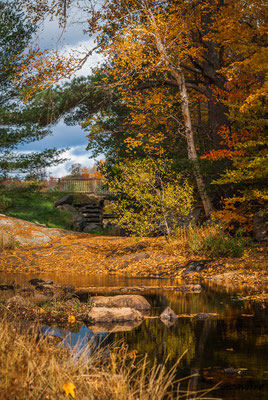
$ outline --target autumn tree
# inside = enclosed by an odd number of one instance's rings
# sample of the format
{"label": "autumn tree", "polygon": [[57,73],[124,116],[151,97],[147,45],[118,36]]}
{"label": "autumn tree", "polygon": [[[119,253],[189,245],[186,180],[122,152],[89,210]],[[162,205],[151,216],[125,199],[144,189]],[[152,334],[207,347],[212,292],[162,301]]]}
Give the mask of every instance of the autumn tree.
{"label": "autumn tree", "polygon": [[[175,141],[184,140],[188,157],[191,161],[198,189],[208,216],[212,209],[203,174],[199,163],[201,126],[209,138],[204,143],[208,151],[214,149],[207,158],[228,161],[225,165],[226,172],[237,170],[237,176],[247,169],[242,162],[243,156],[248,154],[252,170],[256,164],[255,173],[263,169],[264,152],[263,127],[263,115],[260,111],[263,107],[265,99],[265,19],[265,3],[259,0],[247,1],[238,0],[172,1],[140,0],[118,1],[112,0],[101,2],[94,9],[94,2],[55,1],[51,4],[47,1],[34,0],[25,2],[26,6],[40,18],[44,10],[52,15],[60,17],[60,23],[65,25],[68,15],[69,7],[79,7],[87,18],[89,35],[96,35],[96,45],[105,57],[105,67],[109,75],[104,79],[103,84],[116,89],[119,94],[120,103],[127,111],[122,117],[122,127],[123,151],[128,147],[132,152],[134,158],[140,149],[163,148],[166,139],[173,136]],[[101,137],[105,138],[105,125],[114,116],[104,111],[103,122],[97,114],[93,123],[91,118],[83,126],[90,128],[89,138],[96,143],[101,143]],[[233,190],[233,181],[226,179],[227,193]],[[260,116],[260,126],[252,126],[252,121]],[[233,158],[240,153],[240,168]],[[244,141],[245,137],[254,138],[254,146],[251,139]],[[109,126],[112,130],[116,134],[116,127]],[[241,145],[248,148],[241,152]],[[161,128],[157,125],[157,121],[161,121]],[[222,157],[232,153],[233,157]],[[182,156],[178,151],[177,159]],[[113,145],[110,139],[106,143]],[[232,170],[230,161],[234,162]],[[261,157],[254,157],[258,153]]]}
{"label": "autumn tree", "polygon": [[[100,45],[109,62],[113,64],[113,77],[116,81],[116,84],[120,86],[120,80],[118,76],[124,76],[124,85],[130,86],[130,79],[138,84],[140,79],[144,77],[148,79],[152,77],[162,75],[167,81],[170,75],[179,91],[181,100],[181,106],[184,123],[184,132],[187,144],[188,157],[192,162],[194,174],[201,199],[203,203],[206,215],[209,216],[212,209],[211,201],[207,193],[205,183],[201,171],[196,150],[189,107],[189,101],[184,72],[181,63],[185,57],[183,48],[181,47],[185,40],[178,30],[178,16],[183,21],[182,9],[184,4],[168,4],[167,11],[162,5],[158,5],[155,1],[150,2],[144,1],[138,2],[132,1],[127,4],[123,1],[116,4],[111,1],[103,4],[100,12],[92,11],[92,17],[90,23],[90,30],[99,32],[98,39]],[[143,70],[142,64],[146,64],[146,74]]]}
{"label": "autumn tree", "polygon": [[223,46],[231,48],[232,52],[228,67],[222,68],[221,73],[225,78],[227,83],[221,94],[229,110],[229,118],[232,123],[231,129],[221,128],[221,140],[224,145],[224,149],[214,149],[203,157],[213,161],[223,159],[227,159],[231,161],[230,167],[221,173],[221,177],[213,183],[218,185],[233,186],[232,195],[225,198],[223,210],[216,214],[230,225],[237,222],[248,229],[252,229],[252,221],[254,212],[260,208],[265,208],[268,198],[266,181],[268,173],[267,153],[267,100],[268,96],[267,75],[267,19],[266,6],[263,1],[252,1],[248,2],[230,1],[223,12],[219,13],[214,22],[216,34],[213,39]]}

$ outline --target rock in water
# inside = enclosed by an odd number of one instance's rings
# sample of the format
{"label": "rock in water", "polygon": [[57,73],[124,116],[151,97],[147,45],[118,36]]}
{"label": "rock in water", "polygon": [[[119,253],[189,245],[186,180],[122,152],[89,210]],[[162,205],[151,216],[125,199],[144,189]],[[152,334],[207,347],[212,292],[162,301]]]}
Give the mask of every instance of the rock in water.
{"label": "rock in water", "polygon": [[167,308],[161,313],[160,318],[160,319],[165,320],[170,320],[170,321],[174,320],[178,318],[174,311],[169,307],[165,307]]}
{"label": "rock in water", "polygon": [[215,317],[215,315],[207,313],[199,313],[193,317],[196,319],[202,320],[209,319]]}
{"label": "rock in water", "polygon": [[187,269],[183,272],[186,274],[195,272],[199,272],[206,268],[208,261],[206,260],[196,260],[198,261],[193,261],[188,263],[187,265]]}
{"label": "rock in water", "polygon": [[143,296],[137,295],[118,295],[116,296],[96,296],[91,298],[94,307],[118,307],[116,308],[125,307],[132,308],[141,311],[146,311],[151,309],[151,307],[149,303]]}
{"label": "rock in water", "polygon": [[144,318],[139,311],[132,308],[125,307],[119,308],[97,307],[93,307],[89,313],[84,317],[84,322],[95,323],[104,323],[119,322],[138,321]]}
{"label": "rock in water", "polygon": [[34,286],[43,285],[53,285],[53,281],[52,280],[48,281],[46,281],[42,279],[36,278],[32,278],[34,279],[30,279],[29,282],[30,284]]}

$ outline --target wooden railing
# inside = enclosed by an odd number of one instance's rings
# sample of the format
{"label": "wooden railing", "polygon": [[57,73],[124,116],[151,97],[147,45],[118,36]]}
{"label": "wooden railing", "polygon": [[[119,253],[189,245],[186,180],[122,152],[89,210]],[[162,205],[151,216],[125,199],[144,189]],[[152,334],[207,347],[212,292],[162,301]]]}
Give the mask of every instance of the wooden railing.
{"label": "wooden railing", "polygon": [[60,178],[62,179],[58,179],[59,191],[62,192],[73,192],[84,193],[105,194],[111,194],[103,183],[101,179],[95,178]]}

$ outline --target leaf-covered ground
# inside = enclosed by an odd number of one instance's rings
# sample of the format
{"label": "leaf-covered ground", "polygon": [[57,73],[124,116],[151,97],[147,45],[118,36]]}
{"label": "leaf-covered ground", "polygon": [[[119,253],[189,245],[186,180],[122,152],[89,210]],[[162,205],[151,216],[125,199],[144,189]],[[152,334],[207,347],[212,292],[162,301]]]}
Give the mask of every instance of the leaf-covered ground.
{"label": "leaf-covered ground", "polygon": [[182,278],[189,281],[199,281],[200,277],[210,279],[217,283],[226,285],[231,283],[235,285],[260,286],[261,290],[267,288],[268,277],[267,272],[267,250],[265,246],[259,248],[239,259],[227,259],[210,260],[204,271],[183,275],[187,264],[192,258],[174,243],[168,244],[161,238],[142,239],[115,237],[104,237],[88,234],[65,233],[63,237],[53,237],[51,242],[32,247],[19,247],[12,250],[6,250],[0,253],[0,272],[44,273],[64,273],[105,275],[110,274],[134,277],[155,277],[159,278],[170,277]]}

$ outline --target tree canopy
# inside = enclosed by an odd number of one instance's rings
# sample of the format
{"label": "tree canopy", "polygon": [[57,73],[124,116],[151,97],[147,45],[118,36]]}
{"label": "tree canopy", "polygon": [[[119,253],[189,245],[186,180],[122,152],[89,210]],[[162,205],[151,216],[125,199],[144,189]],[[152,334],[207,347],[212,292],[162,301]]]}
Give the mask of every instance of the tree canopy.
{"label": "tree canopy", "polygon": [[[266,6],[262,0],[209,0],[203,1],[111,0],[101,2],[43,1],[24,1],[24,5],[36,22],[42,20],[49,14],[54,18],[58,18],[60,26],[66,29],[69,14],[73,8],[78,8],[89,26],[83,32],[95,38],[95,46],[80,58],[77,68],[84,63],[95,48],[103,55],[103,66],[89,78],[77,79],[63,86],[45,92],[38,97],[47,104],[50,95],[53,100],[53,112],[43,114],[55,119],[62,115],[71,123],[78,120],[88,132],[89,148],[98,153],[104,151],[111,160],[136,159],[147,157],[157,157],[164,152],[175,161],[173,165],[186,175],[190,171],[207,216],[211,214],[212,209],[224,207],[220,200],[234,203],[237,211],[244,201],[248,210],[261,206],[265,200],[266,152],[265,117],[267,98],[267,69],[265,61],[267,54]],[[247,191],[242,190],[247,183]]]}
{"label": "tree canopy", "polygon": [[44,167],[64,161],[60,157],[62,151],[54,149],[47,149],[42,152],[24,153],[15,151],[19,145],[41,139],[50,133],[49,129],[41,127],[30,107],[23,102],[23,95],[24,87],[21,81],[17,79],[16,75],[18,71],[27,67],[33,54],[30,45],[31,38],[37,28],[30,22],[26,19],[23,13],[15,3],[11,2],[1,1],[0,6],[0,115],[1,124],[0,129],[0,175],[4,176],[12,171],[18,171],[25,172],[36,167]]}

